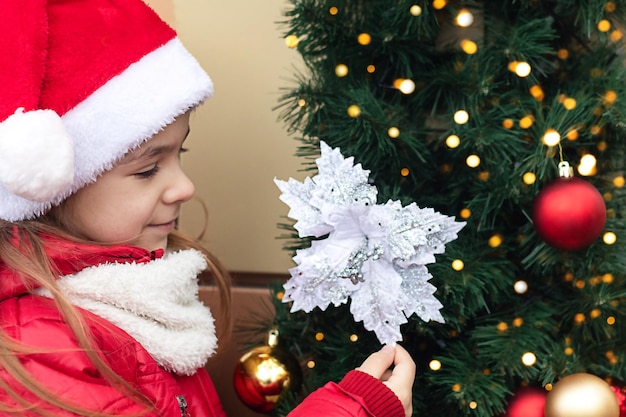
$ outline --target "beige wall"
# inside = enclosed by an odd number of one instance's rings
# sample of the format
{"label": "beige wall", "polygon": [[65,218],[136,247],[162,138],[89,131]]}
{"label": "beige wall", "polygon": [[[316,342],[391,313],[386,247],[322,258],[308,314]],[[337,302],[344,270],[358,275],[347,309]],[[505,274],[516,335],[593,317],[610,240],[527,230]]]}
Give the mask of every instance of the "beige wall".
{"label": "beige wall", "polygon": [[[192,151],[183,156],[184,167],[197,186],[197,196],[208,205],[209,220],[206,238],[208,245],[232,271],[284,273],[293,265],[288,253],[282,250],[282,241],[275,238],[282,232],[275,226],[289,210],[278,198],[279,194],[272,178],[305,177],[300,171],[301,161],[293,156],[298,142],[287,135],[285,127],[278,119],[279,113],[271,109],[277,105],[281,87],[290,87],[294,66],[300,63],[297,52],[286,47],[277,21],[283,19],[281,13],[287,6],[286,0],[145,0],[177,30],[181,39],[211,76],[215,85],[215,95],[193,115],[190,136],[186,145]],[[196,234],[203,226],[203,211],[199,202],[189,202],[181,218],[181,229]]]}

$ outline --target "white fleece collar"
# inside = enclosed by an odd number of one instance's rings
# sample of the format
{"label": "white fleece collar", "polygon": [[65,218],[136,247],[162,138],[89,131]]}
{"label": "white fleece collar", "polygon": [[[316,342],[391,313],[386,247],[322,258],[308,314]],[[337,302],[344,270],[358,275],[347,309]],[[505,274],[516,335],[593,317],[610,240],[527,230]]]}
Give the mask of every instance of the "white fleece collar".
{"label": "white fleece collar", "polygon": [[[87,268],[77,273],[61,277],[58,282],[60,288],[73,304],[106,319],[127,332],[138,341],[164,369],[182,375],[191,375],[204,365],[217,347],[214,320],[209,309],[198,298],[197,275],[208,266],[201,252],[189,249],[171,253],[147,263],[105,264]],[[36,293],[50,297],[50,292],[39,289]]]}

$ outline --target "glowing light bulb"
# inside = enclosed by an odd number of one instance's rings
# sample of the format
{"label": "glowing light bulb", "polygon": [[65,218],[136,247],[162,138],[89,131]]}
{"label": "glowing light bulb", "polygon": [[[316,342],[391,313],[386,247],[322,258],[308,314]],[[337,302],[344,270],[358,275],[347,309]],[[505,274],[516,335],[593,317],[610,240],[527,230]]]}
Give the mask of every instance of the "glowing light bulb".
{"label": "glowing light bulb", "polygon": [[437,10],[440,10],[444,8],[447,4],[447,0],[434,0],[432,3],[432,7]]}
{"label": "glowing light bulb", "polygon": [[357,118],[361,115],[361,110],[359,106],[354,104],[348,107],[347,112],[350,117]]}
{"label": "glowing light bulb", "polygon": [[563,99],[563,106],[568,110],[572,110],[576,107],[577,103],[575,99],[570,97]]}
{"label": "glowing light bulb", "polygon": [[612,244],[616,243],[617,237],[615,233],[613,232],[605,232],[603,236],[603,242],[608,245],[612,245]]}
{"label": "glowing light bulb", "polygon": [[468,27],[473,23],[474,19],[474,17],[472,13],[467,9],[460,9],[455,19],[456,24],[461,27]]}
{"label": "glowing light bulb", "polygon": [[412,16],[419,16],[421,15],[423,10],[422,9],[419,5],[418,5],[415,4],[410,7],[409,11]]}
{"label": "glowing light bulb", "polygon": [[293,49],[297,48],[297,47],[299,43],[299,37],[293,34],[286,37],[285,38],[285,43],[289,48]]}
{"label": "glowing light bulb", "polygon": [[531,70],[531,66],[526,62],[519,62],[515,67],[515,74],[520,77],[523,78],[528,77],[526,76],[530,75]]}
{"label": "glowing light bulb", "polygon": [[370,35],[367,33],[362,33],[358,35],[357,40],[359,44],[365,46],[365,45],[369,45],[371,42],[371,35]]}
{"label": "glowing light bulb", "polygon": [[429,363],[429,368],[434,371],[437,371],[441,369],[442,365],[440,361],[438,360],[431,360]]}
{"label": "glowing light bulb", "polygon": [[469,115],[467,111],[463,110],[459,110],[454,113],[454,114],[453,118],[456,124],[464,124],[468,122],[469,120]]}
{"label": "glowing light bulb", "polygon": [[413,93],[415,90],[415,84],[412,80],[408,79],[405,79],[400,82],[398,89],[404,94],[408,94],[406,95]]}
{"label": "glowing light bulb", "polygon": [[460,43],[461,48],[466,54],[471,55],[477,52],[478,47],[476,43],[472,41],[467,39],[463,39]]}
{"label": "glowing light bulb", "polygon": [[343,64],[338,64],[335,68],[335,74],[339,77],[344,77],[348,75],[349,70],[347,65]]}
{"label": "glowing light bulb", "polygon": [[534,173],[530,172],[526,172],[523,176],[522,181],[523,179],[524,184],[529,185],[531,185],[535,183],[536,181],[536,176]]}
{"label": "glowing light bulb", "polygon": [[458,259],[457,259],[453,261],[451,265],[454,270],[456,271],[460,271],[464,269],[464,264],[462,260]]}
{"label": "glowing light bulb", "polygon": [[473,168],[475,168],[479,166],[480,164],[480,157],[476,155],[472,154],[474,155],[469,155],[466,159],[466,163],[468,167]]}
{"label": "glowing light bulb", "polygon": [[527,366],[532,366],[536,363],[536,359],[537,359],[535,354],[531,352],[527,352],[522,355],[522,363]]}
{"label": "glowing light bulb", "polygon": [[460,144],[460,138],[456,135],[451,135],[447,137],[445,142],[448,147],[452,149],[457,148]]}
{"label": "glowing light bulb", "polygon": [[603,19],[598,22],[597,27],[600,32],[607,32],[610,30],[611,26],[611,22],[605,19]]}
{"label": "glowing light bulb", "polygon": [[528,115],[523,117],[522,117],[519,122],[519,124],[520,128],[525,129],[527,129],[531,127],[534,122],[534,118],[532,115]]}
{"label": "glowing light bulb", "polygon": [[547,146],[556,146],[560,141],[561,137],[559,133],[554,129],[550,128],[551,129],[546,130],[542,138],[543,143]]}
{"label": "glowing light bulb", "polygon": [[594,174],[596,170],[596,159],[594,155],[590,154],[586,154],[581,157],[581,159],[577,169],[580,174],[584,176],[589,176]]}
{"label": "glowing light bulb", "polygon": [[493,248],[499,247],[502,244],[503,240],[501,235],[497,234],[496,234],[492,236],[491,236],[488,241],[488,245]]}
{"label": "glowing light bulb", "polygon": [[398,138],[400,134],[400,130],[397,127],[393,126],[389,128],[387,132],[388,136],[393,139]]}
{"label": "glowing light bulb", "polygon": [[522,294],[526,293],[528,289],[528,285],[526,281],[522,280],[519,280],[514,283],[514,291],[518,294]]}

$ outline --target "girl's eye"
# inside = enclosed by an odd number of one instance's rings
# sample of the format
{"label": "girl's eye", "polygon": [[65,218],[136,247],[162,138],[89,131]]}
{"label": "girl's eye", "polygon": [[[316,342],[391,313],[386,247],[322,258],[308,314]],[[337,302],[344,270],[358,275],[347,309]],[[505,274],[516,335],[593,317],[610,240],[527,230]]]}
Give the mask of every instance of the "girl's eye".
{"label": "girl's eye", "polygon": [[181,147],[179,150],[179,154],[182,154],[187,152],[190,150],[187,148]]}
{"label": "girl's eye", "polygon": [[153,167],[147,170],[133,174],[135,176],[142,179],[149,178],[153,176],[159,171],[159,167],[155,164]]}

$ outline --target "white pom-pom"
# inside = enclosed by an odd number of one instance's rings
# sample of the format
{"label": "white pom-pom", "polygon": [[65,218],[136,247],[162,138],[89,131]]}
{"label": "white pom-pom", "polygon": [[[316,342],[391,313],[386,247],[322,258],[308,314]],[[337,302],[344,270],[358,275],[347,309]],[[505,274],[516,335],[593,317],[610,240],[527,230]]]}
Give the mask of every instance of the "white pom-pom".
{"label": "white pom-pom", "polygon": [[21,108],[0,124],[0,182],[9,192],[29,200],[42,202],[49,201],[68,189],[73,180],[74,170],[74,158],[73,143],[61,119],[57,113],[51,110],[38,110],[26,112]]}

